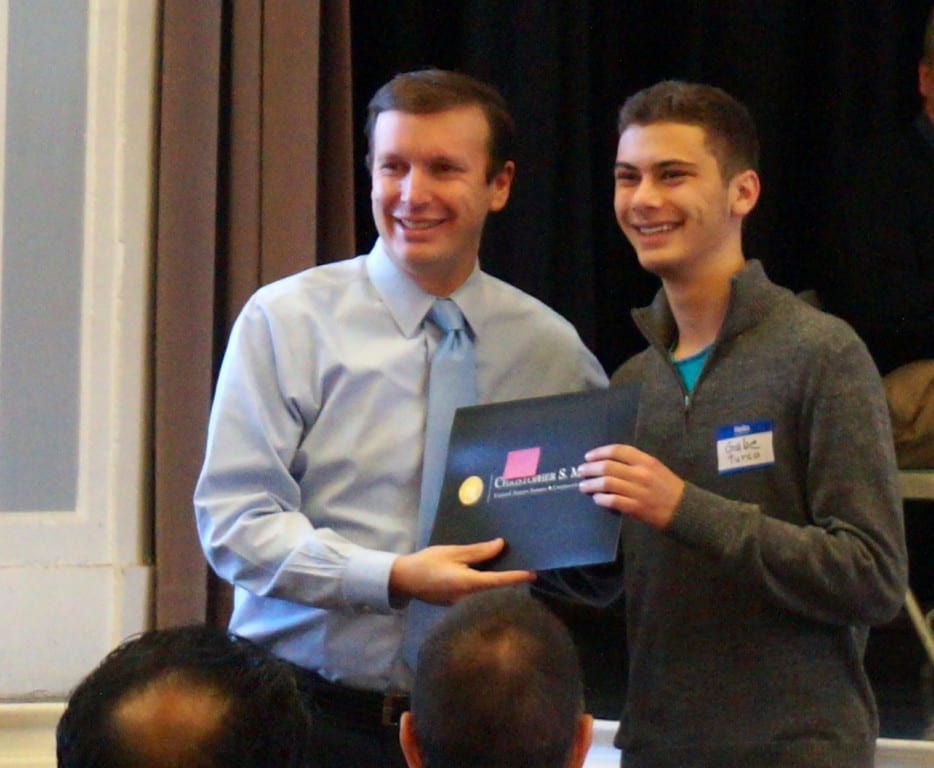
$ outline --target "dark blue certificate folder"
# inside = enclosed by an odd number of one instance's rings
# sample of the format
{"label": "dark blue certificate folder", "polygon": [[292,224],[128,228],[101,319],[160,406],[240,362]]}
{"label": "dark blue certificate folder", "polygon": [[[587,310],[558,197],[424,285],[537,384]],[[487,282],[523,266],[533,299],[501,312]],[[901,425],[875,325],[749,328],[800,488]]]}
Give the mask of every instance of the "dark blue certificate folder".
{"label": "dark blue certificate folder", "polygon": [[603,390],[535,398],[458,409],[453,422],[446,468],[431,544],[466,544],[502,537],[508,542],[504,552],[494,560],[476,567],[495,570],[544,570],[614,561],[622,523],[618,513],[597,506],[590,497],[579,490],[578,468],[588,450],[608,443],[633,443],[638,405],[639,385],[629,385]]}

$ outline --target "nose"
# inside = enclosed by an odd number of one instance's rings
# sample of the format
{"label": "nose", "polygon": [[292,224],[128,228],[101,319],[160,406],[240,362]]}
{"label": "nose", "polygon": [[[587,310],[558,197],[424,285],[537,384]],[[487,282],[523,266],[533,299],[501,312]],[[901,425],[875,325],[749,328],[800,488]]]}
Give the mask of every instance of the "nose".
{"label": "nose", "polygon": [[401,181],[400,188],[400,195],[403,202],[410,206],[414,206],[424,203],[429,198],[429,180],[424,172],[415,166],[412,166]]}
{"label": "nose", "polygon": [[661,199],[658,186],[652,178],[647,175],[641,178],[638,183],[631,191],[630,203],[634,207],[656,207],[660,205]]}

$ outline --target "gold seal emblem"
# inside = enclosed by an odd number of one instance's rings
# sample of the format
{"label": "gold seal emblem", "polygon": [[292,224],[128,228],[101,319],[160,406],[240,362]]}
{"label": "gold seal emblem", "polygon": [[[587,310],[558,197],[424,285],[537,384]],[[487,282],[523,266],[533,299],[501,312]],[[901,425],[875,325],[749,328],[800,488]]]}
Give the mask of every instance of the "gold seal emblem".
{"label": "gold seal emblem", "polygon": [[458,495],[461,503],[466,506],[471,506],[477,503],[482,497],[484,490],[484,484],[482,479],[477,476],[470,476],[465,479],[460,486]]}

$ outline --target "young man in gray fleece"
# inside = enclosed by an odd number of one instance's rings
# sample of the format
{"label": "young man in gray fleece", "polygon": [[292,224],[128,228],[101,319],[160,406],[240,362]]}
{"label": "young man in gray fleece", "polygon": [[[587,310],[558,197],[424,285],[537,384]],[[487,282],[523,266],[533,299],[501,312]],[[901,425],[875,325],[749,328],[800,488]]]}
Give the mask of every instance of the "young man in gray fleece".
{"label": "young man in gray fleece", "polygon": [[[722,90],[703,85],[664,81],[631,97],[621,109],[615,173],[615,215],[643,268],[661,278],[662,288],[651,305],[632,314],[650,346],[616,371],[613,383],[642,381],[641,407],[634,445],[606,445],[587,453],[581,487],[598,504],[623,514],[621,569],[592,570],[584,586],[605,596],[624,591],[627,611],[629,682],[618,740],[627,768],[705,766],[756,768],[871,766],[878,729],[877,710],[862,662],[869,626],[892,619],[902,605],[907,583],[907,563],[896,466],[882,385],[865,347],[848,325],[811,307],[768,280],[760,263],[744,260],[741,226],[760,196],[755,125],[746,109]],[[581,589],[580,573],[565,576]]]}

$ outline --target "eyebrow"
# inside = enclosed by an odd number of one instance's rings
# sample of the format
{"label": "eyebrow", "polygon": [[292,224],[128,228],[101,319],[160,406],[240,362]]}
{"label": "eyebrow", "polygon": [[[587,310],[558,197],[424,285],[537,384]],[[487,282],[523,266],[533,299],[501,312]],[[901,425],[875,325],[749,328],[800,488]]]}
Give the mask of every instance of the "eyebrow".
{"label": "eyebrow", "polygon": [[[674,166],[695,168],[697,164],[688,160],[668,159],[657,162],[651,164],[650,168],[656,170],[662,170]],[[639,170],[638,166],[631,163],[620,161],[614,162],[614,169],[618,170],[622,169],[629,170]]]}
{"label": "eyebrow", "polygon": [[427,165],[432,165],[441,163],[461,167],[465,165],[468,161],[463,158],[449,153],[442,153],[413,157],[412,153],[393,151],[388,151],[384,153],[374,153],[374,162],[397,161],[408,163],[423,163]]}

